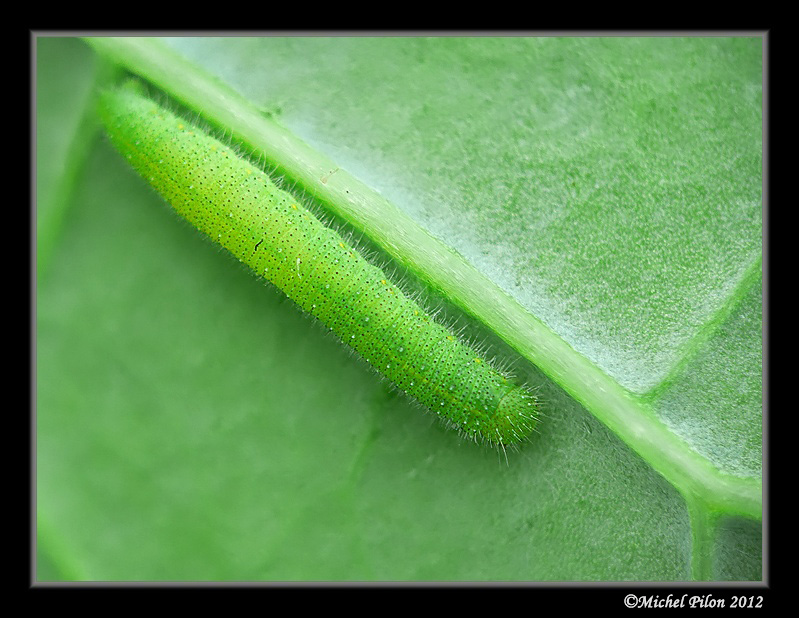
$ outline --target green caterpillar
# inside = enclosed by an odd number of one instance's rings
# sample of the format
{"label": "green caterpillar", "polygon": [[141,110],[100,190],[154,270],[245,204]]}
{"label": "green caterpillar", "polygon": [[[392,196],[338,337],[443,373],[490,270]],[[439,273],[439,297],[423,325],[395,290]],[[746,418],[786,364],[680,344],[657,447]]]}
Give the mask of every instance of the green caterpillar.
{"label": "green caterpillar", "polygon": [[268,176],[209,135],[129,88],[108,91],[101,97],[100,114],[112,142],[129,162],[181,216],[276,286],[304,310],[319,320],[391,382],[469,437],[502,446],[516,444],[529,435],[536,423],[536,399],[530,391],[513,383],[390,282],[383,271],[369,263],[336,232],[324,224],[286,192],[277,187]]}

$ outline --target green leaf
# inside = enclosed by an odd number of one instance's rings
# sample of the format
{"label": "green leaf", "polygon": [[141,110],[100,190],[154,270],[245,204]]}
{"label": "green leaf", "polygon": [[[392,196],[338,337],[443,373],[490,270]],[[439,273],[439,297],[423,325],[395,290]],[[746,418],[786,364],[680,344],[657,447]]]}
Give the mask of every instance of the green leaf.
{"label": "green leaf", "polygon": [[[123,580],[607,580],[761,579],[761,296],[762,38],[369,38],[87,39],[98,56],[143,78],[273,167],[392,267],[540,392],[544,418],[534,440],[506,456],[462,440],[396,394],[284,299],[212,247],[172,214],[102,140],[91,150],[74,193],[62,188],[59,198],[70,207],[49,260],[40,258],[37,292],[37,505],[41,578]],[[57,96],[38,100],[39,135],[61,130],[57,115]],[[62,56],[39,54],[38,74],[58,74]],[[76,82],[95,70],[89,53],[82,64],[70,63]],[[75,46],[76,40],[40,40],[38,46]],[[75,157],[52,152],[52,168]]]}

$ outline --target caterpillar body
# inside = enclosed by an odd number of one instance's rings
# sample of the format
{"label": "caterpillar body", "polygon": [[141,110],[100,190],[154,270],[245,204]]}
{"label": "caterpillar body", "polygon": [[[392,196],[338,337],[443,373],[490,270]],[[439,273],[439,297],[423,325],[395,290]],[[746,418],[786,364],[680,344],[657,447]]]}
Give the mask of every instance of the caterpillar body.
{"label": "caterpillar body", "polygon": [[277,287],[305,311],[314,316],[392,383],[469,437],[502,446],[519,443],[529,435],[536,423],[537,402],[531,391],[512,382],[390,282],[382,270],[368,262],[334,230],[326,226],[289,193],[281,189],[263,172],[213,137],[128,87],[104,92],[99,113],[112,142],[134,167],[181,216]]}

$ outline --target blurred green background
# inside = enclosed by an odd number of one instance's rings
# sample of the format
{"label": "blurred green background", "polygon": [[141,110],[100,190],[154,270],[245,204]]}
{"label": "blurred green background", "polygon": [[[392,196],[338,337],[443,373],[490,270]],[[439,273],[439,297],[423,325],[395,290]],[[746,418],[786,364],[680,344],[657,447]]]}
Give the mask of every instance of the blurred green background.
{"label": "blurred green background", "polygon": [[[111,148],[97,126],[92,97],[118,73],[85,40],[43,37],[36,40],[37,197],[36,420],[37,579],[60,580],[282,581],[286,580],[595,581],[761,580],[761,521],[715,513],[709,532],[692,524],[683,494],[548,377],[501,346],[491,351],[541,394],[543,420],[533,441],[507,456],[463,440],[402,397],[291,305],[177,218]],[[691,450],[734,479],[760,479],[762,467],[762,38],[754,37],[482,37],[478,38],[340,37],[179,38],[162,41],[198,69],[234,90],[378,192],[462,256],[640,402],[642,424],[661,422]]]}

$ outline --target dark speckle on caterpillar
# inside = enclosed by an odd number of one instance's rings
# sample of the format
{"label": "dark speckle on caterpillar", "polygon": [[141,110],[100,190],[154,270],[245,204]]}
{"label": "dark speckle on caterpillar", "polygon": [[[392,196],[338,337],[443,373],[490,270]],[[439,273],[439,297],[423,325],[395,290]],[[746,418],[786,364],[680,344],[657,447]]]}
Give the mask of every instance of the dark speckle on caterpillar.
{"label": "dark speckle on caterpillar", "polygon": [[501,446],[517,444],[528,436],[536,424],[536,396],[510,380],[392,284],[382,270],[367,262],[359,253],[260,170],[209,135],[128,87],[105,92],[100,105],[101,116],[112,142],[128,161],[166,200],[184,218],[276,286],[305,311],[313,315],[392,383],[471,438]]}

